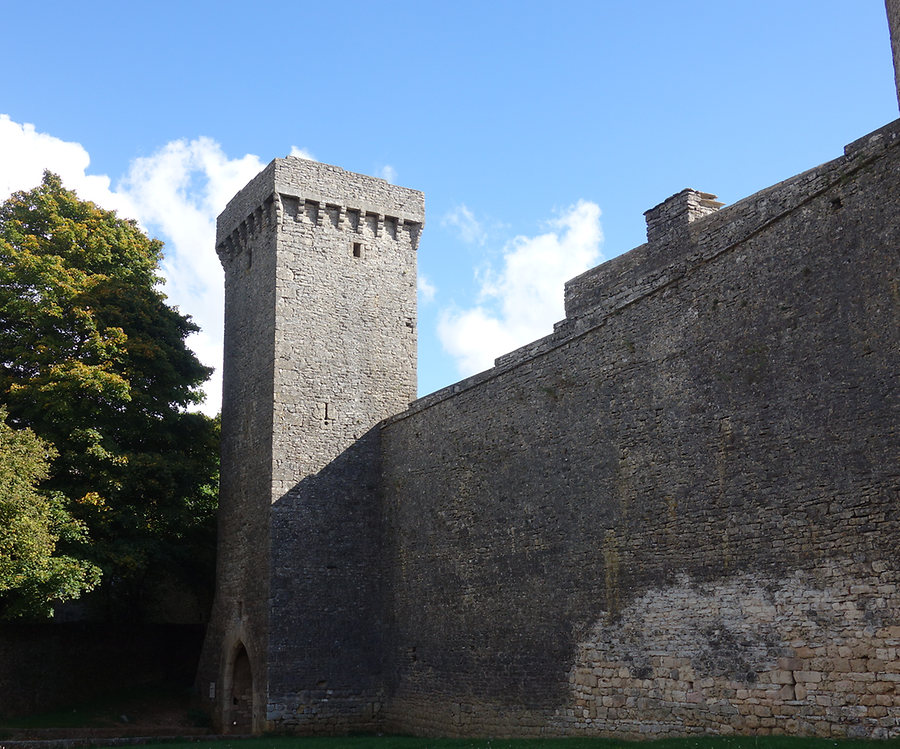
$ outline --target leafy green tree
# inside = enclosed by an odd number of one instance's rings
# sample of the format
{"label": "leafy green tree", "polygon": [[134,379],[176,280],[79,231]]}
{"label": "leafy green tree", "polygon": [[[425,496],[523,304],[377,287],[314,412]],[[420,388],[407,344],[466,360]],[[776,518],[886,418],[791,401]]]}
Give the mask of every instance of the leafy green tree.
{"label": "leafy green tree", "polygon": [[0,407],[0,616],[7,618],[32,615],[43,616],[52,615],[54,603],[79,597],[82,592],[92,589],[99,580],[100,570],[91,563],[58,553],[57,545],[60,540],[71,543],[84,541],[85,528],[66,511],[61,494],[39,492],[35,487],[49,474],[49,462],[55,455],[54,450],[29,429],[17,431],[8,426],[6,409]]}
{"label": "leafy green tree", "polygon": [[[66,547],[101,567],[113,617],[141,614],[148,586],[163,577],[180,577],[190,584],[208,584],[211,535],[217,495],[218,421],[185,409],[202,401],[201,385],[211,374],[185,345],[187,336],[198,329],[189,318],[166,305],[158,274],[163,243],[147,238],[134,221],[124,220],[63,188],[59,177],[47,172],[40,187],[12,195],[0,208],[0,401],[8,407],[14,427],[30,427],[58,451],[45,487],[68,497],[74,517],[87,525],[91,542]],[[196,569],[196,559],[208,559],[202,570]]]}

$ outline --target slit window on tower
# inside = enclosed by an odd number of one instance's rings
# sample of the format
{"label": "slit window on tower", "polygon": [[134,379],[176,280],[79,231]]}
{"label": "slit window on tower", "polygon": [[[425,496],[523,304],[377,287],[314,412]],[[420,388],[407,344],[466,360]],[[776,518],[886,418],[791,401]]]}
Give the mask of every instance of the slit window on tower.
{"label": "slit window on tower", "polygon": [[362,258],[363,254],[363,244],[360,242],[352,242],[352,254],[354,258]]}

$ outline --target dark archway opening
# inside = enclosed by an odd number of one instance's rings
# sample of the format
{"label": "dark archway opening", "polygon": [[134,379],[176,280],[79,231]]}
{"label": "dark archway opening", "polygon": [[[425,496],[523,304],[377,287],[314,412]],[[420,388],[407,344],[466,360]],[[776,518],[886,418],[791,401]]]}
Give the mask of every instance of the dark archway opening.
{"label": "dark archway opening", "polygon": [[253,690],[251,664],[245,647],[242,644],[235,658],[233,669],[231,697],[229,733],[238,734],[252,734],[253,696]]}

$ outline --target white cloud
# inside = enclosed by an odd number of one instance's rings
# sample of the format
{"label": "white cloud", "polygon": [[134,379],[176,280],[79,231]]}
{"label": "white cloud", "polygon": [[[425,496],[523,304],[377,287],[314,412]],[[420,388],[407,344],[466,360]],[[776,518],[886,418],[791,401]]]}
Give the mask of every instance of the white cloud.
{"label": "white cloud", "polygon": [[[66,186],[77,191],[80,196],[132,218],[166,242],[163,270],[169,302],[193,317],[203,330],[189,342],[202,361],[218,370],[206,388],[208,399],[204,410],[214,414],[220,405],[223,316],[222,270],[214,250],[215,218],[233,195],[265,165],[253,154],[230,160],[213,139],[205,138],[170,142],[148,157],[136,159],[113,191],[109,176],[88,174],[90,155],[80,143],[66,142],[0,115],[0,201],[16,190],[30,189],[39,184],[44,168],[59,173]],[[463,376],[490,367],[495,357],[550,332],[553,323],[563,317],[563,282],[598,262],[602,236],[597,205],[582,201],[551,222],[550,232],[533,238],[517,237],[506,246],[502,270],[482,274],[478,303],[468,310],[443,310],[437,331],[446,350],[453,355]],[[484,243],[485,230],[463,204],[445,217],[443,224],[457,227],[466,241]],[[433,300],[436,290],[428,278],[421,275],[417,283],[423,304]],[[309,153],[294,147],[291,155],[313,159]]]}
{"label": "white cloud", "polygon": [[396,170],[390,165],[384,165],[379,171],[379,176],[386,181],[390,183],[395,184],[398,175]]}
{"label": "white cloud", "polygon": [[318,161],[308,150],[295,146],[291,146],[290,156],[304,159],[312,161]]}
{"label": "white cloud", "polygon": [[5,200],[15,191],[29,190],[40,184],[45,168],[58,174],[67,188],[74,190],[84,199],[91,200],[108,209],[116,210],[129,217],[134,217],[133,208],[126,198],[110,191],[110,178],[104,175],[88,175],[86,171],[90,163],[90,156],[81,144],[62,140],[47,134],[37,132],[33,124],[20,124],[12,121],[8,115],[0,114],[0,200]]}
{"label": "white cloud", "polygon": [[230,160],[222,151],[218,143],[207,137],[191,141],[181,140],[168,143],[152,155],[133,160],[127,173],[117,186],[118,193],[125,196],[134,207],[134,216],[154,234],[160,235],[166,242],[162,271],[167,281],[164,290],[170,303],[191,316],[202,330],[191,338],[189,343],[200,359],[218,371],[206,386],[207,400],[204,410],[213,413],[218,410],[221,400],[221,374],[224,298],[223,272],[215,250],[215,219],[235,193],[263,168],[264,164],[253,154]]}
{"label": "white cloud", "polygon": [[467,376],[491,367],[495,358],[551,332],[553,323],[564,318],[563,283],[599,262],[602,239],[599,207],[592,202],[580,201],[549,224],[553,231],[531,238],[520,236],[511,241],[505,249],[502,269],[498,273],[490,269],[482,276],[478,303],[468,310],[448,309],[442,311],[438,325],[438,335],[446,351],[454,357],[461,376]]}
{"label": "white cloud", "polygon": [[483,244],[486,237],[486,233],[480,222],[476,219],[471,211],[463,204],[462,204],[449,211],[441,220],[441,225],[456,228],[463,240],[469,244]]}
{"label": "white cloud", "polygon": [[437,289],[429,280],[425,275],[420,273],[417,277],[417,289],[419,298],[422,302],[427,304],[434,300],[437,290]]}
{"label": "white cloud", "polygon": [[216,142],[208,138],[175,141],[167,144],[151,156],[134,160],[114,191],[110,189],[111,179],[104,175],[87,175],[90,156],[82,144],[63,141],[50,135],[36,132],[34,125],[13,123],[7,115],[0,115],[0,201],[14,191],[31,189],[40,183],[44,168],[60,175],[66,187],[106,208],[118,211],[121,216],[135,218],[151,235],[160,236],[166,243],[162,272],[167,281],[163,289],[170,303],[193,317],[203,331],[191,338],[188,343],[205,364],[217,368],[213,378],[205,387],[207,399],[203,410],[214,414],[220,409],[223,320],[223,288],[221,267],[215,252],[215,219],[233,195],[264,166],[256,156],[248,155],[238,159],[229,159]]}

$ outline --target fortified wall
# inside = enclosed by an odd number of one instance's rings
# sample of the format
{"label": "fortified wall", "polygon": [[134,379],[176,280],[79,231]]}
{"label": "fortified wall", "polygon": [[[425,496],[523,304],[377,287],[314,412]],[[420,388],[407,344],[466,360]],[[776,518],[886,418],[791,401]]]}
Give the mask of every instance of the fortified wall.
{"label": "fortified wall", "polygon": [[[226,352],[218,593],[198,679],[201,696],[221,732],[330,733],[381,731],[453,736],[607,735],[652,737],[713,732],[867,737],[900,737],[900,172],[899,120],[847,146],[843,156],[725,208],[710,194],[687,189],[647,212],[647,243],[566,283],[566,316],[549,336],[497,359],[494,368],[407,405],[415,386],[415,252],[425,213],[421,193],[299,159],[276,160],[233,200],[219,220],[218,247],[226,273]],[[888,0],[893,27],[899,3]]]}
{"label": "fortified wall", "polygon": [[394,680],[387,724],[394,731],[446,735],[510,735],[558,733],[641,736],[733,731],[865,736],[900,735],[900,568],[900,156],[900,121],[847,147],[845,156],[721,210],[709,195],[687,190],[648,212],[648,243],[567,283],[565,319],[552,335],[499,359],[495,368],[416,402],[383,428],[386,551],[396,626],[390,673]]}

